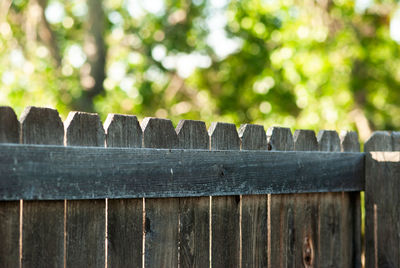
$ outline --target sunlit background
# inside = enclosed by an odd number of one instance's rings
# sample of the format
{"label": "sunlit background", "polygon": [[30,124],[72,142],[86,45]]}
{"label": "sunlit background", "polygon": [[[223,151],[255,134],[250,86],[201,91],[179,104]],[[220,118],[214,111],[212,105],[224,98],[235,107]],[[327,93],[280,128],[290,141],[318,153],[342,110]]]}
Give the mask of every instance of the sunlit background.
{"label": "sunlit background", "polygon": [[19,115],[27,105],[44,106],[57,108],[64,120],[70,110],[98,112],[104,121],[107,113],[135,114],[140,118],[151,116],[171,118],[175,124],[181,119],[201,119],[208,124],[213,121],[262,124],[266,127],[277,125],[294,128],[329,129],[356,129],[364,141],[373,129],[400,130],[400,6],[394,1],[354,0],[232,0],[104,0],[62,0],[1,0],[0,5],[0,105],[11,105]]}

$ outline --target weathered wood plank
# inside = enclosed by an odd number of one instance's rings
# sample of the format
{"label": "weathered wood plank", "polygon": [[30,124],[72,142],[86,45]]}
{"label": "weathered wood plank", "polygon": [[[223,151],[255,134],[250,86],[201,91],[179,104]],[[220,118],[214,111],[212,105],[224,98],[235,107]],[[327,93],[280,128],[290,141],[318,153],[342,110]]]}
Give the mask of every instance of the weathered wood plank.
{"label": "weathered wood plank", "polygon": [[[210,258],[209,254],[210,238],[210,230],[209,226],[210,212],[210,197],[192,197],[190,198],[183,198],[179,199],[179,215],[180,219],[179,224],[179,267],[204,267],[209,265]],[[186,149],[209,149],[209,138],[205,123],[201,121],[185,120],[181,120],[176,129],[179,144],[179,148]]]}
{"label": "weathered wood plank", "polygon": [[[136,199],[108,199],[107,206],[107,215],[108,219],[107,226],[107,244],[108,250],[107,261],[108,267],[142,267],[142,256],[143,224],[143,198]],[[142,147],[142,130],[136,116],[109,114],[105,122],[104,126],[106,134],[106,147],[123,147],[138,148]]]}
{"label": "weathered wood plank", "polygon": [[400,152],[383,152],[387,145],[381,143],[374,148],[380,152],[372,152],[366,156],[366,189],[365,193],[366,211],[366,223],[365,236],[366,240],[365,265],[366,268],[384,267],[400,267],[400,254],[399,250],[400,242],[400,238],[398,234],[400,233],[400,213],[399,209],[400,203],[400,197],[399,193],[400,185]]}
{"label": "weathered wood plank", "polygon": [[[22,267],[64,267],[64,201],[23,201],[22,249]],[[64,130],[62,122],[57,111],[53,109],[47,108],[27,107],[21,117],[21,142],[27,144],[46,144],[63,145]]]}
{"label": "weathered wood plank", "polygon": [[[343,232],[342,240],[347,246],[342,246],[343,254],[346,254],[345,250],[347,250],[350,255],[352,266],[356,268],[362,268],[361,257],[362,248],[361,233],[362,233],[361,226],[362,219],[361,208],[361,192],[352,192],[350,193],[343,193],[343,197],[344,196],[348,195],[348,199],[343,198],[343,200],[349,200],[343,205],[347,207],[347,215],[348,222],[344,221],[343,228],[346,228],[347,234]],[[352,131],[342,131],[340,136],[341,144],[341,152],[360,152],[360,145],[357,132]],[[349,228],[345,226],[346,223],[353,228]]]}
{"label": "weathered wood plank", "polygon": [[388,132],[378,131],[373,133],[364,146],[365,152],[371,152],[366,155],[365,194],[365,207],[366,211],[365,218],[365,267],[396,267],[400,266],[400,257],[399,250],[400,240],[398,235],[393,235],[400,233],[399,223],[400,221],[400,214],[398,210],[400,203],[398,191],[400,187],[399,178],[400,171],[399,156],[399,152],[391,152],[393,147],[397,148],[397,133],[391,136]]}
{"label": "weathered wood plank", "polygon": [[[66,267],[105,267],[105,200],[68,200],[66,204]],[[100,120],[98,115],[79,112],[71,112],[68,117],[65,123],[65,135],[64,144],[69,146],[73,145],[78,146],[97,146],[104,147],[105,141],[105,134]],[[93,166],[93,161],[92,164],[86,163],[86,168],[89,169]],[[77,180],[86,183],[78,178]],[[108,180],[113,176],[108,176]],[[74,169],[73,164],[70,168]],[[87,185],[91,187],[94,185]]]}
{"label": "weathered wood plank", "polygon": [[[242,262],[241,267],[267,267],[268,261],[268,256],[267,252],[268,246],[268,218],[267,195],[244,195],[241,197],[242,209],[241,217],[242,251]],[[241,140],[241,150],[267,150],[267,138],[263,126],[246,124],[239,127],[239,136]]]}
{"label": "weathered wood plank", "polygon": [[[17,200],[21,198],[29,200],[52,199],[132,198],[141,197],[172,197],[249,194],[359,191],[364,189],[364,153],[295,152],[261,151],[222,151],[115,148],[64,147],[37,145],[24,145],[0,144],[0,171],[3,175],[0,180],[0,200]],[[168,178],[168,184],[162,178]]]}
{"label": "weathered wood plank", "polygon": [[[240,196],[216,196],[211,198],[211,266],[215,268],[222,267],[239,267],[241,254],[240,247]],[[217,122],[212,124],[209,129],[210,143],[211,150],[240,150],[240,140],[234,124],[223,123]],[[223,166],[220,168],[218,181],[223,181],[226,177],[227,169]]]}
{"label": "weathered wood plank", "polygon": [[[345,193],[327,193],[320,196],[319,215],[319,219],[318,258],[318,263],[315,264],[319,267],[349,267],[354,266],[353,251],[353,236],[352,207],[350,195]],[[318,136],[319,150],[330,151],[341,151],[341,145],[339,137],[335,131],[324,130],[319,132]]]}
{"label": "weathered wood plank", "polygon": [[[145,198],[145,247],[144,251],[145,257],[144,265],[147,267],[178,267],[179,225],[179,198],[173,198],[163,199],[155,198],[149,199]],[[171,121],[166,119],[150,118],[145,118],[142,123],[143,135],[143,147],[148,148],[176,148],[178,145],[178,138],[176,134]],[[168,185],[173,183],[173,169],[170,169],[168,175],[160,176],[159,179],[163,185]]]}
{"label": "weathered wood plank", "polygon": [[[269,238],[268,251],[269,262],[267,267],[298,267],[301,263],[301,259],[296,259],[295,237],[296,233],[295,226],[295,201],[292,195],[269,195],[269,205],[268,203],[269,212],[268,223],[270,227],[268,234]],[[270,127],[267,131],[269,149],[276,151],[294,151],[294,143],[291,131],[287,128],[275,127]]]}
{"label": "weathered wood plank", "polygon": [[[20,264],[19,247],[20,211],[20,201],[4,201],[6,202],[0,202],[0,263],[5,267],[18,267]],[[0,106],[0,143],[19,143],[20,131],[20,124],[12,108],[4,106]]]}

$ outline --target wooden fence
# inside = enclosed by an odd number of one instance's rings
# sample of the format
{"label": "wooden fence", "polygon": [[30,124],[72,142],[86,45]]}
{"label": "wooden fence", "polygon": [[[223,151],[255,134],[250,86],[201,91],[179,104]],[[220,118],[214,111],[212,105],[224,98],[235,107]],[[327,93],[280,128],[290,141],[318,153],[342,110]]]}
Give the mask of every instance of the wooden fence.
{"label": "wooden fence", "polygon": [[400,133],[375,132],[364,147],[365,153],[361,153],[356,132],[345,132],[340,136],[334,131],[320,131],[316,137],[313,130],[296,130],[293,135],[288,128],[272,127],[265,132],[262,126],[245,124],[237,131],[234,124],[212,123],[208,130],[202,121],[182,120],[175,130],[170,120],[146,117],[140,125],[135,116],[110,114],[103,126],[98,115],[71,111],[66,121],[62,122],[56,110],[45,108],[28,107],[18,121],[13,109],[0,106],[0,267],[362,267],[361,218],[360,192],[365,191],[366,212],[365,237],[365,267],[399,267],[400,263],[400,177],[400,153],[382,151],[400,151]]}

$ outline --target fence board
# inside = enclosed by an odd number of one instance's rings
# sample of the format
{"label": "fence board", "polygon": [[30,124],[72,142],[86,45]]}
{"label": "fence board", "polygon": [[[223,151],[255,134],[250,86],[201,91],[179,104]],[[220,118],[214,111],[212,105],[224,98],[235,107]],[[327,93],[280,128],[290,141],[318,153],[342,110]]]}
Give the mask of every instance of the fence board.
{"label": "fence board", "polygon": [[[352,226],[352,228],[348,228],[350,233],[349,233],[347,238],[353,240],[351,241],[347,240],[347,243],[353,247],[348,249],[352,254],[352,259],[353,267],[358,268],[362,268],[361,255],[362,251],[361,228],[362,217],[361,210],[361,192],[348,192],[349,198],[349,202],[347,205],[351,207],[348,211],[349,215],[348,216],[349,222],[347,222],[349,226]],[[343,131],[340,136],[341,144],[341,152],[360,152],[360,144],[358,138],[358,134],[353,131]]]}
{"label": "fence board", "polygon": [[[104,267],[105,263],[105,200],[68,200],[66,204],[66,267]],[[95,114],[91,114],[79,112],[71,112],[68,117],[65,123],[65,145],[69,146],[73,145],[78,146],[95,146],[104,147],[105,141],[105,134],[99,117]]]}
{"label": "fence board", "polygon": [[[145,198],[145,248],[144,252],[145,256],[145,267],[178,267],[178,248],[179,238],[178,231],[179,225],[178,221],[179,213],[179,199],[175,198],[161,199],[157,198],[149,199]],[[172,124],[170,120],[155,118],[145,118],[142,123],[143,135],[143,147],[148,148],[176,148],[178,145],[178,139]],[[164,184],[173,183],[168,179],[171,177],[164,177],[160,178]],[[173,171],[171,168],[171,175],[173,175]]]}
{"label": "fence board", "polygon": [[[108,199],[107,214],[108,219],[107,226],[107,261],[108,267],[142,267],[142,256],[143,224],[143,198],[138,199]],[[136,116],[132,116],[113,114],[109,114],[104,124],[106,135],[106,147],[115,147],[138,148],[142,147],[142,131]]]}
{"label": "fence board", "polygon": [[[215,268],[220,267],[239,267],[240,265],[240,207],[240,196],[216,196],[211,198],[211,266]],[[209,129],[210,143],[211,150],[240,150],[240,140],[234,124],[222,123],[218,122],[212,124]],[[224,167],[221,167],[219,175],[221,180],[223,180],[225,176],[225,172]]]}
{"label": "fence board", "polygon": [[[20,222],[20,201],[7,201],[5,202],[0,202],[0,263],[5,267],[18,267],[20,262],[19,250]],[[12,108],[4,106],[0,106],[0,143],[19,143],[20,131],[20,124]]]}
{"label": "fence board", "polygon": [[[296,259],[295,236],[295,200],[288,195],[269,195],[269,217],[268,221],[270,228],[268,233],[269,237],[268,252],[269,258],[268,267],[295,267],[300,266],[301,260]],[[269,149],[276,151],[292,151],[294,148],[294,144],[292,135],[289,128],[271,127],[267,131]]]}
{"label": "fence board", "polygon": [[389,132],[378,131],[373,133],[364,146],[365,152],[370,152],[366,157],[366,172],[365,207],[366,211],[365,228],[365,267],[400,267],[400,257],[399,250],[400,240],[398,235],[400,232],[400,214],[398,210],[400,203],[399,193],[400,185],[399,177],[400,171],[400,166],[399,164],[400,156],[399,152],[389,152],[398,146],[397,137],[397,132],[392,138]]}
{"label": "fence board", "polygon": [[[354,266],[353,251],[353,222],[351,212],[353,211],[351,202],[350,194],[346,193],[327,193],[320,196],[320,203],[319,208],[320,212],[319,217],[319,235],[318,242],[319,246],[318,255],[319,253],[317,266],[322,267],[349,267]],[[340,140],[338,134],[334,131],[325,130],[318,133],[318,143],[320,151],[340,151],[341,149]]]}
{"label": "fence board", "polygon": [[[22,249],[22,267],[64,267],[64,201],[23,201]],[[63,124],[56,110],[47,108],[27,107],[21,117],[21,137],[22,143],[29,144],[38,144],[63,145],[64,130]]]}
{"label": "fence board", "polygon": [[[210,259],[209,253],[210,241],[210,230],[209,226],[210,212],[210,197],[192,197],[190,198],[179,198],[179,215],[180,219],[179,224],[179,267],[203,267],[208,266]],[[181,120],[176,129],[178,138],[179,148],[186,149],[209,149],[209,137],[205,123],[201,121],[185,120]]]}
{"label": "fence board", "polygon": [[[268,248],[268,218],[267,195],[244,195],[241,197],[242,211],[241,215],[242,257],[242,267],[267,267],[268,261],[267,246]],[[246,124],[239,127],[239,136],[241,140],[241,150],[267,150],[267,138],[263,126]]]}

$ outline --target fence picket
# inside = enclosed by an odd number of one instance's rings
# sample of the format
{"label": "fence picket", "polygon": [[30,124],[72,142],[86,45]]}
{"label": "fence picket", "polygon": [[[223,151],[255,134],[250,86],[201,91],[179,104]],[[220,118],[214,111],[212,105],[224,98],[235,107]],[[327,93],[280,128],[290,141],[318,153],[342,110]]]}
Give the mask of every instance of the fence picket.
{"label": "fence picket", "polygon": [[[269,238],[268,251],[269,262],[267,267],[295,267],[300,266],[301,260],[296,259],[295,236],[295,223],[294,219],[295,215],[295,200],[288,195],[268,195],[269,203],[269,218],[268,220],[270,227],[268,234]],[[276,127],[272,127],[267,130],[268,143],[269,149],[279,151],[292,151],[294,148],[294,143],[291,131],[287,128]]]}
{"label": "fence picket", "polygon": [[400,188],[399,178],[400,170],[399,160],[400,156],[398,152],[390,153],[394,148],[398,148],[397,132],[391,136],[389,132],[383,131],[375,131],[367,141],[364,146],[364,150],[367,154],[366,161],[365,204],[365,268],[382,267],[399,267],[400,263],[399,244],[400,244],[399,231],[400,214],[398,208],[400,205],[400,200],[398,192]]}
{"label": "fence picket", "polygon": [[[208,266],[210,258],[209,254],[210,238],[209,232],[210,202],[210,197],[192,197],[190,198],[180,198],[179,201],[180,226],[179,231],[179,245],[180,267],[203,267]],[[179,148],[188,149],[209,149],[209,138],[205,123],[201,121],[187,120],[181,120],[177,126],[176,131],[178,136]]]}
{"label": "fence picket", "polygon": [[[240,196],[214,196],[211,199],[211,263],[212,268],[223,267],[240,267]],[[213,122],[209,129],[210,143],[210,150],[240,150],[240,140],[235,125],[227,123]],[[224,167],[220,167],[220,179],[224,180],[225,172]]]}
{"label": "fence picket", "polygon": [[[268,218],[267,195],[244,195],[241,197],[242,209],[241,217],[242,249],[242,267],[267,267],[268,261],[268,256],[267,252],[268,244]],[[267,150],[267,138],[263,126],[246,124],[239,127],[239,136],[241,140],[241,150]]]}
{"label": "fence picket", "polygon": [[[23,201],[22,248],[22,267],[64,267],[64,201]],[[27,107],[21,117],[21,141],[25,144],[40,144],[63,145],[64,130],[63,125],[57,110],[47,108]]]}
{"label": "fence picket", "polygon": [[[178,232],[179,202],[179,198],[145,198],[145,251],[144,249],[145,258],[144,262],[145,267],[178,267],[178,246],[179,241]],[[145,118],[142,123],[143,135],[143,148],[177,148],[178,144],[178,139],[171,121],[166,119],[152,118]],[[165,178],[166,183],[168,183],[168,178]],[[173,170],[171,170],[171,175],[173,174]]]}
{"label": "fence picket", "polygon": [[[0,204],[0,262],[4,267],[18,267],[20,263],[19,241],[20,231],[20,201],[2,201]],[[0,143],[19,143],[20,131],[20,124],[12,108],[4,106],[0,106]]]}
{"label": "fence picket", "polygon": [[[341,192],[343,193],[327,193],[320,196],[320,203],[319,207],[320,211],[319,218],[319,231],[318,246],[319,250],[318,262],[316,265],[320,267],[349,267],[353,265],[352,228],[348,228],[349,233],[346,232],[346,227],[352,226],[352,217],[350,214],[352,210],[350,194]],[[318,133],[318,146],[320,151],[341,152],[341,146],[339,137],[336,131],[323,130]]]}
{"label": "fence picket", "polygon": [[[108,267],[142,267],[142,251],[143,229],[143,199],[108,199],[107,218],[108,218],[107,227],[107,261]],[[109,114],[104,124],[104,128],[106,133],[106,147],[121,147],[138,148],[142,147],[142,130],[136,116],[121,115],[115,114]]]}
{"label": "fence picket", "polygon": [[[68,200],[66,204],[66,267],[104,267],[105,263],[105,200]],[[97,114],[92,114],[80,112],[70,112],[64,124],[65,130],[65,138],[64,142],[66,146],[91,146],[104,147],[105,141],[105,134],[100,120]]]}
{"label": "fence picket", "polygon": [[[361,233],[361,224],[362,220],[361,209],[361,196],[360,192],[351,192],[349,193],[343,193],[343,196],[349,195],[348,203],[344,202],[344,206],[350,207],[347,211],[347,215],[348,223],[344,222],[343,229],[348,229],[348,233],[343,235],[342,236],[343,240],[348,246],[343,247],[342,250],[348,249],[351,253],[352,260],[349,259],[349,264],[351,260],[354,268],[362,268],[361,257],[362,248]],[[360,145],[357,133],[353,131],[343,131],[340,136],[341,144],[341,152],[360,152]],[[341,200],[347,200],[346,198]]]}

